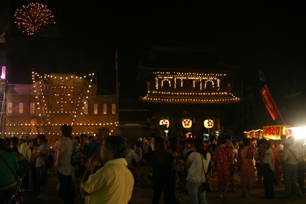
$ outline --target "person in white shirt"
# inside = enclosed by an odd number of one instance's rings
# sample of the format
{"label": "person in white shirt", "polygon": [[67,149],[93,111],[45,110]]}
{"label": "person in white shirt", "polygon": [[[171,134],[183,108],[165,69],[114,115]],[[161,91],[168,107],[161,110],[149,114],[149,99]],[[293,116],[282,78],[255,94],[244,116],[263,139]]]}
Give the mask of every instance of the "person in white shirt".
{"label": "person in white shirt", "polygon": [[274,187],[273,180],[275,167],[274,160],[274,156],[271,147],[271,142],[266,140],[265,140],[263,144],[265,150],[263,157],[263,169],[264,183],[265,199],[274,199]]}
{"label": "person in white shirt", "polygon": [[209,164],[211,159],[211,157],[210,153],[205,151],[203,140],[202,138],[196,138],[192,141],[192,145],[193,151],[189,156],[186,162],[186,168],[190,168],[187,177],[187,189],[190,200],[192,204],[196,204],[200,203],[203,204],[207,204],[206,196],[206,192],[203,188],[203,183],[206,182],[206,174],[208,171]]}
{"label": "person in white shirt", "polygon": [[304,198],[300,190],[297,180],[298,169],[298,165],[299,161],[301,161],[302,156],[300,152],[294,145],[294,139],[293,137],[289,137],[284,143],[285,147],[283,153],[283,157],[282,159],[284,163],[284,172],[285,188],[285,192],[286,198],[290,199],[293,195],[291,194],[293,193],[300,198]]}

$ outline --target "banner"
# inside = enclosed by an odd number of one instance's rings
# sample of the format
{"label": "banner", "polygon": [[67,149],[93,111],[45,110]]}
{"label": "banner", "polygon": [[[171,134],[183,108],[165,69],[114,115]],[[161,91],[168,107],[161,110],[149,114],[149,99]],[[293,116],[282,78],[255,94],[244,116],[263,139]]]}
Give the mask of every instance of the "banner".
{"label": "banner", "polygon": [[266,137],[271,137],[280,138],[281,134],[282,136],[284,126],[280,125],[278,126],[264,126],[263,129],[263,136]]}
{"label": "banner", "polygon": [[277,109],[276,105],[273,100],[271,95],[266,85],[261,91],[263,101],[265,104],[273,120],[275,120],[278,116],[279,115]]}

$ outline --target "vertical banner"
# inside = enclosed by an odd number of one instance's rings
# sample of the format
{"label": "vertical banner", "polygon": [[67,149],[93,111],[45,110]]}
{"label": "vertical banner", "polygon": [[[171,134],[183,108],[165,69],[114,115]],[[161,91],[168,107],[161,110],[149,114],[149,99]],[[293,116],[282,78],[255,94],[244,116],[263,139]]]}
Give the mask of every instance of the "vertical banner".
{"label": "vertical banner", "polygon": [[112,104],[112,114],[116,114],[116,104]]}
{"label": "vertical banner", "polygon": [[30,103],[30,114],[34,114],[35,112],[35,103]]}
{"label": "vertical banner", "polygon": [[19,113],[22,114],[23,114],[23,103],[19,103]]}
{"label": "vertical banner", "polygon": [[7,113],[13,113],[13,103],[12,102],[8,102],[7,105]]}
{"label": "vertical banner", "polygon": [[265,86],[261,91],[263,101],[265,104],[273,120],[274,120],[279,116],[276,105],[274,102],[272,97],[266,85]]}
{"label": "vertical banner", "polygon": [[107,114],[107,104],[103,104],[103,114]]}
{"label": "vertical banner", "polygon": [[98,114],[98,104],[95,103],[94,106],[94,114]]}

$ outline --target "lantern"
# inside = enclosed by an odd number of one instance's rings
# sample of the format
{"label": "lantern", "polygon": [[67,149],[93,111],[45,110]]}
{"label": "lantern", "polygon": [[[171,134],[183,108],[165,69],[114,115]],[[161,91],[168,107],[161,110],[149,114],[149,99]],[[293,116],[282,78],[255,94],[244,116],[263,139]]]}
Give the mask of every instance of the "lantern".
{"label": "lantern", "polygon": [[164,119],[160,120],[159,124],[162,125],[166,125],[167,127],[168,128],[170,124],[169,120],[167,119]]}
{"label": "lantern", "polygon": [[212,128],[214,125],[214,123],[212,119],[208,119],[204,121],[204,127],[208,129]]}
{"label": "lantern", "polygon": [[191,128],[192,126],[192,120],[188,119],[184,119],[182,122],[182,126],[185,128]]}

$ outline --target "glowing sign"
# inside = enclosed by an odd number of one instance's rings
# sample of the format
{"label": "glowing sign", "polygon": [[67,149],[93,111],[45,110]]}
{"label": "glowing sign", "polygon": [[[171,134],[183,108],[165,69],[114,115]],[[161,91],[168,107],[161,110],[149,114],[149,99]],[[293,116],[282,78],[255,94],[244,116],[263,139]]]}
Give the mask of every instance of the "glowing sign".
{"label": "glowing sign", "polygon": [[185,128],[191,128],[192,126],[192,120],[188,119],[184,119],[182,122],[182,126]]}
{"label": "glowing sign", "polygon": [[6,66],[2,66],[1,79],[4,80],[6,79]]}
{"label": "glowing sign", "polygon": [[214,121],[212,119],[208,119],[204,121],[204,127],[208,129],[213,127],[214,125]]}
{"label": "glowing sign", "polygon": [[160,120],[159,124],[162,125],[166,125],[167,127],[168,128],[170,124],[169,120],[167,119],[164,119]]}

